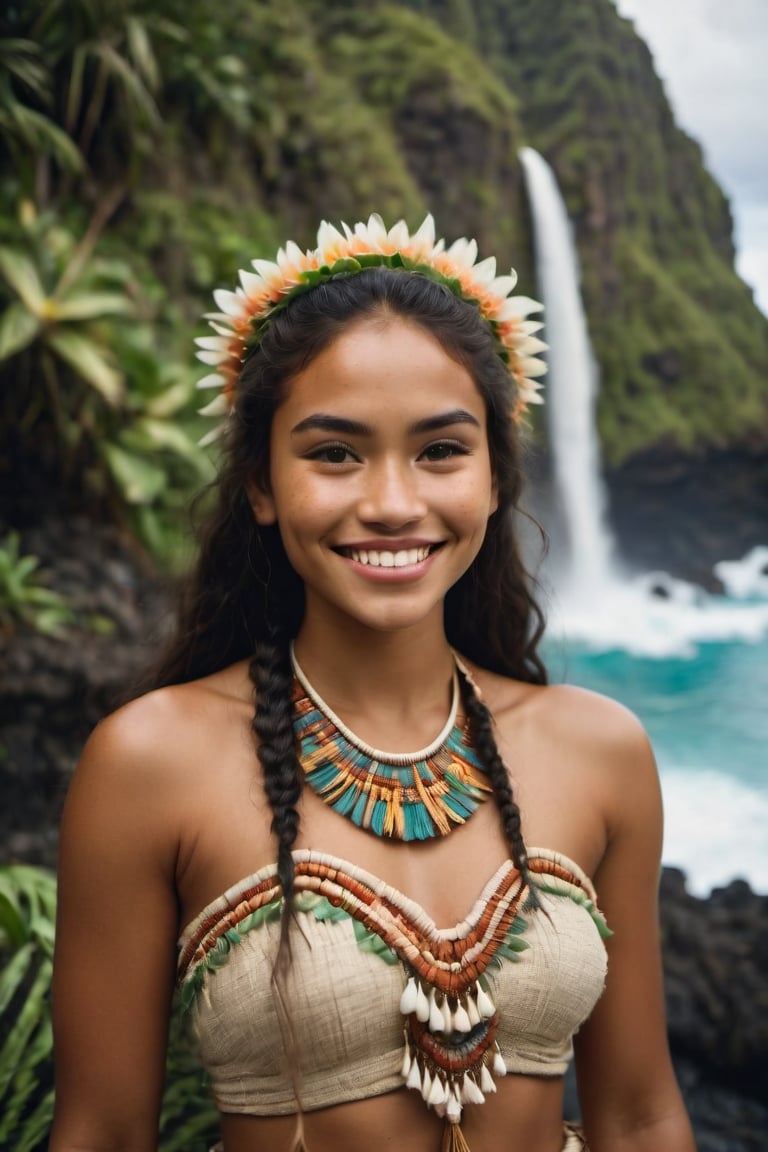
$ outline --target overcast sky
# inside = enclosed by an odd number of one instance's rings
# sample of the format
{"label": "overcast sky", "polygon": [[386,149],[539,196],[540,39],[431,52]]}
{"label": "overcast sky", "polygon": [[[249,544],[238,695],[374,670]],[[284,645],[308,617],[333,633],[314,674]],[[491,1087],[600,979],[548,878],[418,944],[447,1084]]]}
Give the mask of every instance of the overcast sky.
{"label": "overcast sky", "polygon": [[731,201],[738,255],[737,266],[742,277],[755,289],[758,304],[768,315],[768,0],[615,0],[619,13],[630,18],[649,47],[680,126],[703,146],[706,164]]}

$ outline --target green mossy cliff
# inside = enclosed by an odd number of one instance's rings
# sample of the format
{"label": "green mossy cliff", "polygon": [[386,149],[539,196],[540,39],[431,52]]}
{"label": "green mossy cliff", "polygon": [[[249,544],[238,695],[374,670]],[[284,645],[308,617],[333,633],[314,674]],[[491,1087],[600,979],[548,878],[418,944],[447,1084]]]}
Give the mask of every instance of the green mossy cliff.
{"label": "green mossy cliff", "polygon": [[73,51],[90,37],[117,46],[128,18],[145,29],[155,55],[157,123],[143,128],[110,87],[99,118],[86,111],[68,125],[77,140],[88,136],[87,178],[52,182],[52,194],[67,201],[68,221],[76,234],[115,182],[126,190],[103,243],[116,256],[128,255],[143,284],[160,283],[156,315],[184,340],[216,284],[231,284],[237,268],[255,255],[270,256],[287,235],[308,246],[319,218],[355,220],[376,209],[390,222],[403,215],[414,225],[432,210],[442,236],[476,235],[482,250],[519,269],[521,291],[535,293],[529,219],[517,150],[528,143],[545,155],[557,174],[575,227],[582,263],[585,301],[602,380],[599,416],[604,455],[613,467],[648,456],[699,457],[720,449],[762,451],[768,444],[768,323],[735,273],[731,214],[725,197],[704,166],[698,145],[678,129],[644,43],[608,0],[367,0],[232,0],[214,10],[211,0],[164,0],[161,19],[150,0],[124,0],[91,27],[96,7],[73,5],[71,27],[54,27],[55,13],[42,30],[21,4],[0,26],[3,35],[51,40],[58,124],[66,128],[71,81],[65,70],[65,40]]}
{"label": "green mossy cliff", "polygon": [[729,445],[759,450],[768,444],[768,322],[735,272],[731,213],[725,196],[703,165],[700,147],[676,126],[649,52],[630,22],[619,17],[611,0],[474,0],[436,0],[415,4],[474,47],[518,99],[520,120],[527,141],[547,158],[556,173],[575,227],[582,265],[583,288],[593,342],[601,370],[600,427],[605,458],[614,466],[651,449],[656,455],[700,454]]}
{"label": "green mossy cliff", "polygon": [[517,149],[527,142],[547,157],[557,175],[575,226],[582,264],[584,296],[601,375],[600,426],[605,458],[613,466],[647,453],[685,457],[736,445],[758,450],[768,444],[768,323],[734,270],[732,220],[727,200],[704,166],[699,146],[677,127],[646,46],[608,0],[415,0],[411,3],[284,2],[265,6],[252,31],[262,48],[257,86],[271,85],[271,122],[261,145],[248,144],[249,167],[258,175],[257,196],[272,219],[309,244],[317,216],[350,220],[376,208],[391,220],[402,213],[415,223],[426,209],[433,211],[442,235],[476,235],[482,251],[498,253],[502,264],[515,262],[523,291],[535,291],[528,217]]}

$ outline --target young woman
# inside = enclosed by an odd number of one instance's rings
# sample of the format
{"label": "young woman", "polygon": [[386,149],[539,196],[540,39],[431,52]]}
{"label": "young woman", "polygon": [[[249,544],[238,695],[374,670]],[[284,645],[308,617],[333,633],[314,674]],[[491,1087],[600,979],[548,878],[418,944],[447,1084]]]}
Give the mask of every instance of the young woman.
{"label": "young woman", "polygon": [[[324,224],[310,254],[289,245],[272,265],[258,260],[236,293],[217,293],[216,336],[200,341],[221,395],[207,411],[228,413],[217,499],[175,641],[152,691],[103,721],[89,742],[73,781],[63,822],[54,1007],[58,1073],[52,1152],[148,1152],[155,1148],[171,997],[178,982],[218,1101],[224,1152],[438,1151],[513,1152],[691,1152],[693,1144],[667,1051],[656,910],[662,812],[652,754],[637,720],[613,702],[573,688],[548,686],[537,648],[542,626],[516,546],[512,516],[520,491],[517,424],[541,368],[532,301],[508,296],[515,284],[462,240],[446,252],[429,218],[413,237],[374,218],[342,234]],[[574,1034],[584,1136],[562,1124],[563,1081]]]}

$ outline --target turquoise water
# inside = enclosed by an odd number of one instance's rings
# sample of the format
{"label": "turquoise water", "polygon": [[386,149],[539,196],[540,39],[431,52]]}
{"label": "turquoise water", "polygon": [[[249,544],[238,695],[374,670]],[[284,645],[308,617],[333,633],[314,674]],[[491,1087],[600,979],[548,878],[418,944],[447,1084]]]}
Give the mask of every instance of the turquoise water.
{"label": "turquoise water", "polygon": [[650,736],[658,760],[665,806],[665,861],[685,868],[691,889],[703,894],[737,876],[747,878],[756,890],[768,892],[768,637],[754,643],[730,641],[698,644],[695,656],[657,659],[633,655],[625,651],[593,652],[580,643],[550,642],[546,653],[552,679],[590,688],[621,701],[640,717]]}

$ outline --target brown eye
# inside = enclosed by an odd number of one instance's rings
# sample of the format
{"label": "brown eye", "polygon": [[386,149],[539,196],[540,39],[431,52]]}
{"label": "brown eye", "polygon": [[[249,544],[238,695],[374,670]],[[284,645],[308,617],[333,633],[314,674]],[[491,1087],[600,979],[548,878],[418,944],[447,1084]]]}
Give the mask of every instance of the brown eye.
{"label": "brown eye", "polygon": [[468,454],[468,450],[465,446],[458,442],[452,441],[442,441],[429,445],[423,452],[423,458],[431,462],[438,462],[449,459],[455,456]]}
{"label": "brown eye", "polygon": [[309,459],[315,460],[332,465],[340,465],[354,462],[358,459],[349,447],[340,443],[338,444],[328,444],[317,447],[307,454]]}

